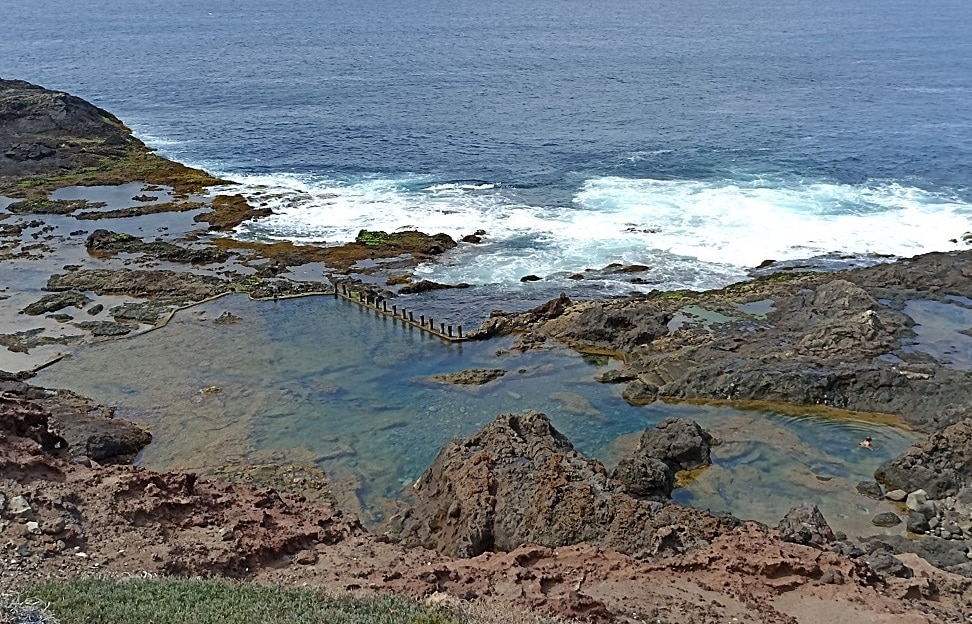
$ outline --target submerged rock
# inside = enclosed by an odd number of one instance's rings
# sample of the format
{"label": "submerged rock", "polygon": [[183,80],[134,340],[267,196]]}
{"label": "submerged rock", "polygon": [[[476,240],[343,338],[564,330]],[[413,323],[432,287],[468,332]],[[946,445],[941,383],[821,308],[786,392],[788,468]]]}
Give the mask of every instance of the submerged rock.
{"label": "submerged rock", "polygon": [[503,369],[470,369],[453,373],[439,374],[430,376],[429,379],[436,382],[442,383],[464,385],[482,385],[503,377],[508,372]]}

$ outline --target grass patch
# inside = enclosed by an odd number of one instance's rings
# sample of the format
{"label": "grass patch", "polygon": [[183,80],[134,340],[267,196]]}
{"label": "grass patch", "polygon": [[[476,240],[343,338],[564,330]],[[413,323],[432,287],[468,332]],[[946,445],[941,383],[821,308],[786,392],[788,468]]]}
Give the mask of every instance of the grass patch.
{"label": "grass patch", "polygon": [[407,598],[388,595],[373,597],[327,597],[310,589],[293,589],[229,583],[210,580],[156,579],[151,578],[122,580],[98,578],[89,578],[42,585],[25,592],[25,599],[41,601],[47,605],[47,611],[60,624],[302,624],[318,623],[339,624],[460,624],[458,616]]}

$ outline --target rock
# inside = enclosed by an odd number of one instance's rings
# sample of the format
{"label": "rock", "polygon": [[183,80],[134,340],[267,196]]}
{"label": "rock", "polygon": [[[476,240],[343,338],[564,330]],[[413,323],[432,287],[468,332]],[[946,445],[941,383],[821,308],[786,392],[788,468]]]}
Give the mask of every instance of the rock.
{"label": "rock", "polygon": [[403,286],[398,292],[400,294],[414,294],[436,290],[451,289],[460,289],[469,288],[470,285],[466,283],[450,284],[444,284],[427,280],[421,280],[421,281]]}
{"label": "rock", "polygon": [[0,176],[17,176],[61,174],[65,171],[98,166],[103,158],[118,155],[130,138],[126,128],[114,115],[79,98],[62,92],[52,91],[23,81],[13,80],[0,80],[0,156]]}
{"label": "rock", "polygon": [[221,541],[232,541],[235,536],[233,530],[227,527],[219,529],[218,535]]}
{"label": "rock", "polygon": [[229,253],[213,247],[193,248],[183,247],[162,241],[146,242],[142,239],[125,233],[118,233],[103,229],[98,229],[91,233],[85,241],[85,245],[89,252],[96,252],[104,254],[126,253],[143,254],[163,260],[175,262],[200,263],[223,262],[229,257]]}
{"label": "rock", "polygon": [[892,501],[899,502],[903,501],[907,498],[907,494],[904,490],[898,489],[888,491],[885,495],[885,498]]}
{"label": "rock", "polygon": [[86,313],[91,316],[95,316],[101,313],[104,309],[103,305],[99,303],[93,306],[86,310]]}
{"label": "rock", "polygon": [[39,300],[26,306],[23,310],[25,314],[33,316],[55,312],[66,307],[74,307],[81,309],[91,301],[83,293],[74,291],[50,294],[44,296]]}
{"label": "rock", "polygon": [[816,505],[804,503],[794,507],[786,514],[777,527],[781,538],[785,541],[804,545],[821,546],[836,540],[833,531]]}
{"label": "rock", "polygon": [[886,578],[890,577],[907,578],[911,578],[914,573],[912,569],[906,566],[889,552],[880,548],[865,556],[865,561],[873,573],[880,577]]}
{"label": "rock", "polygon": [[40,527],[40,523],[36,521],[28,521],[26,524],[26,529],[29,534],[36,535],[40,535],[42,532]]}
{"label": "rock", "polygon": [[624,492],[624,485],[609,478],[602,463],[580,455],[544,414],[530,412],[501,416],[471,437],[447,443],[431,466],[411,489],[412,506],[391,521],[390,535],[409,545],[423,545],[451,556],[470,557],[492,550],[510,551],[526,543],[554,547],[585,542],[640,557],[688,551],[709,541],[720,531],[736,524],[735,520],[675,505],[637,499]]}
{"label": "rock", "polygon": [[905,453],[881,465],[874,474],[877,480],[888,487],[913,492],[920,489],[926,492],[925,496],[936,499],[955,494],[963,487],[972,483],[972,419],[966,418],[913,444]]}
{"label": "rock", "polygon": [[478,244],[482,242],[482,237],[478,235],[474,234],[470,234],[465,236],[460,239],[462,242],[474,244]]}
{"label": "rock", "polygon": [[877,500],[881,500],[885,496],[880,485],[874,481],[862,481],[857,484],[856,489],[859,494],[866,497]]}
{"label": "rock", "polygon": [[643,499],[662,501],[670,499],[675,484],[675,470],[661,459],[650,457],[635,457],[623,458],[609,476],[614,480],[624,485],[626,492],[632,496]]}
{"label": "rock", "polygon": [[520,278],[520,282],[526,283],[531,282],[541,281],[542,278],[536,275],[530,274]]}
{"label": "rock", "polygon": [[93,335],[101,337],[114,337],[126,335],[132,331],[134,327],[130,325],[108,321],[82,321],[74,325],[89,332]]}
{"label": "rock", "polygon": [[228,282],[216,277],[171,271],[114,269],[79,269],[68,273],[54,275],[48,281],[45,290],[58,292],[66,290],[91,291],[99,295],[126,295],[147,298],[168,297],[194,301],[205,299],[230,291],[231,287]]}
{"label": "rock", "polygon": [[894,526],[902,522],[901,518],[892,512],[884,512],[875,516],[871,521],[875,526],[882,527],[889,527]]}
{"label": "rock", "polygon": [[116,321],[132,321],[140,323],[155,324],[170,313],[177,307],[179,303],[166,299],[160,299],[141,302],[129,302],[110,308],[109,313]]}
{"label": "rock", "polygon": [[242,318],[235,315],[228,311],[225,311],[213,321],[215,325],[228,325],[235,324],[243,320]]}
{"label": "rock", "polygon": [[908,494],[906,500],[906,507],[913,512],[918,510],[927,503],[927,494],[924,490],[920,489]]}
{"label": "rock", "polygon": [[464,385],[483,385],[507,375],[505,369],[470,369],[453,373],[439,374],[430,376],[429,379],[436,382],[442,383]]}
{"label": "rock", "polygon": [[561,293],[556,299],[553,299],[530,310],[529,313],[544,318],[551,319],[556,318],[563,314],[566,309],[572,305],[572,302],[565,293]]}
{"label": "rock", "polygon": [[33,515],[33,510],[28,500],[24,496],[20,495],[12,497],[7,506],[7,515],[14,518],[31,518]]}
{"label": "rock", "polygon": [[646,429],[642,434],[637,452],[642,455],[659,459],[667,463],[677,471],[694,469],[711,464],[710,453],[713,438],[694,421],[682,418],[667,418],[652,429]]}

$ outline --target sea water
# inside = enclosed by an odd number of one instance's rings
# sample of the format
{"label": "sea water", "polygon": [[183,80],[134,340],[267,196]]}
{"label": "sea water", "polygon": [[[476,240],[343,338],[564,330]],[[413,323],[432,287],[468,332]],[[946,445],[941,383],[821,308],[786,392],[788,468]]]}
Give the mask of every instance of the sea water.
{"label": "sea water", "polygon": [[[236,235],[244,239],[337,243],[352,240],[359,229],[444,231],[455,237],[485,229],[484,245],[467,245],[418,271],[420,278],[491,286],[496,299],[538,289],[616,294],[654,288],[708,288],[743,278],[759,262],[829,255],[853,264],[967,246],[960,237],[972,228],[972,4],[964,0],[781,0],[664,2],[660,0],[549,0],[309,1],[285,6],[254,0],[155,3],[145,0],[40,1],[7,3],[0,26],[0,74],[70,91],[113,111],[162,153],[240,181],[239,192],[274,209],[274,216],[242,226]],[[638,284],[614,275],[580,285],[568,276],[615,262],[649,265]],[[518,280],[529,273],[546,279],[523,286]]]}

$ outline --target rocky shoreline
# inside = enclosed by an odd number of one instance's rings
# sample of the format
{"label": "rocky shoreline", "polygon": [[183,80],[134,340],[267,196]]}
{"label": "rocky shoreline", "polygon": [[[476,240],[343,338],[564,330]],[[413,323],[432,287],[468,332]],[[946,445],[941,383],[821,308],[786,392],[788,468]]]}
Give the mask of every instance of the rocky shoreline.
{"label": "rocky shoreline", "polygon": [[[541,349],[552,342],[615,357],[623,364],[598,380],[625,384],[623,397],[635,405],[661,400],[710,401],[869,418],[905,424],[928,435],[903,456],[886,463],[861,491],[901,501],[908,528],[922,540],[835,536],[812,508],[796,510],[775,529],[677,505],[669,499],[677,474],[704,467],[711,438],[694,423],[673,421],[645,432],[637,449],[612,470],[578,453],[541,413],[505,414],[468,439],[452,441],[412,489],[410,506],[379,536],[328,503],[325,478],[300,468],[268,470],[235,483],[209,482],[186,473],[156,474],[129,465],[150,434],[67,390],[49,390],[25,384],[31,369],[49,363],[63,346],[142,332],[160,326],[178,308],[235,291],[262,298],[333,292],[333,283],[379,272],[369,289],[382,298],[442,287],[403,279],[402,272],[457,245],[444,234],[362,232],[355,243],[337,247],[236,242],[219,234],[267,211],[238,195],[204,194],[205,187],[227,188],[226,182],[155,156],[109,113],[71,96],[18,81],[0,80],[0,262],[19,276],[0,291],[0,346],[6,347],[0,374],[0,538],[3,543],[0,589],[21,587],[35,579],[101,571],[223,576],[261,582],[306,583],[334,590],[366,589],[511,602],[519,608],[602,621],[722,622],[830,622],[822,605],[844,605],[866,622],[960,621],[972,608],[972,543],[971,366],[921,333],[937,311],[972,308],[972,251],[921,256],[874,267],[827,274],[785,271],[711,292],[657,292],[624,300],[574,302],[565,296],[525,313],[494,312],[473,337],[516,334],[515,349]],[[490,369],[436,382],[486,384],[504,371]],[[74,186],[93,187],[88,199],[58,199],[52,192]],[[329,280],[303,281],[292,277],[297,266],[319,267]],[[103,189],[119,185],[128,193],[121,201]],[[957,337],[970,328],[947,326],[940,330]],[[107,226],[90,231],[84,225],[94,219]]]}

